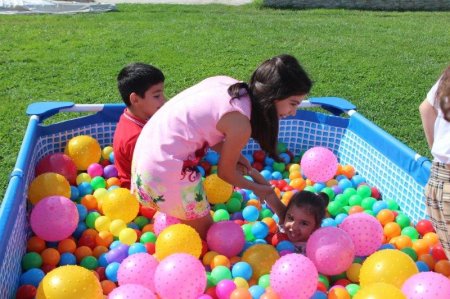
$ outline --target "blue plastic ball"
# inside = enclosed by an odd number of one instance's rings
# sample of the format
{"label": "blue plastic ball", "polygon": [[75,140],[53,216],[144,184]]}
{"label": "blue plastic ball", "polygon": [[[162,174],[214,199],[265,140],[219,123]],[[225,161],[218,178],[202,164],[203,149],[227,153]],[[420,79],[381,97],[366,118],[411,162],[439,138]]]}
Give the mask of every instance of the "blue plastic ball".
{"label": "blue plastic ball", "polygon": [[430,268],[429,267],[425,262],[421,261],[417,261],[416,263],[417,269],[418,267],[419,272],[426,272],[430,271]]}
{"label": "blue plastic ball", "polygon": [[70,198],[72,201],[76,201],[80,196],[80,194],[78,188],[74,186],[70,186],[71,193]]}
{"label": "blue plastic ball", "polygon": [[45,275],[44,271],[38,268],[32,268],[21,274],[19,281],[19,285],[32,285],[36,287],[36,289],[39,285],[39,284],[44,277]]}
{"label": "blue plastic ball", "polygon": [[341,213],[335,216],[335,222],[339,225],[341,224],[346,217],[348,217],[348,215],[344,213]]}
{"label": "blue plastic ball", "polygon": [[90,183],[86,182],[82,182],[82,183],[78,185],[79,196],[82,197],[88,194],[92,194],[93,190],[93,189]]}
{"label": "blue plastic ball", "polygon": [[111,152],[109,156],[109,160],[111,164],[114,164],[115,159],[114,154],[114,152]]}
{"label": "blue plastic ball", "polygon": [[259,298],[264,294],[265,290],[262,286],[256,285],[252,285],[248,290],[253,298]]}
{"label": "blue plastic ball", "polygon": [[353,187],[353,186],[352,182],[348,179],[346,178],[342,178],[344,179],[339,180],[338,185],[342,190],[346,190],[345,189]]}
{"label": "blue plastic ball", "polygon": [[316,192],[320,192],[322,189],[326,187],[326,184],[324,183],[318,182],[314,184],[313,187],[316,191]]}
{"label": "blue plastic ball", "polygon": [[322,220],[321,227],[327,227],[332,226],[337,227],[337,225],[336,221],[332,218],[325,218]]}
{"label": "blue plastic ball", "polygon": [[88,212],[87,208],[83,205],[81,204],[77,204],[76,206],[78,211],[79,219],[78,221],[80,222],[84,221],[88,213]]}
{"label": "blue plastic ball", "polygon": [[250,222],[256,221],[259,217],[259,210],[254,206],[248,206],[243,209],[242,214],[244,219]]}
{"label": "blue plastic ball", "polygon": [[105,270],[105,274],[108,280],[110,280],[114,282],[117,282],[117,273],[120,266],[120,263],[117,262],[113,262],[106,266]]}
{"label": "blue plastic ball", "polygon": [[80,238],[82,234],[87,228],[87,226],[85,222],[79,222],[76,229],[75,230],[73,234],[74,237],[76,238]]}
{"label": "blue plastic ball", "polygon": [[264,239],[255,239],[253,242],[253,244],[267,244],[267,241]]}
{"label": "blue plastic ball", "polygon": [[273,171],[275,172],[272,172],[271,176],[273,180],[281,180],[283,177],[282,173],[278,171]]}
{"label": "blue plastic ball", "polygon": [[289,164],[291,160],[291,156],[290,158],[289,154],[285,153],[281,153],[280,155],[279,153],[279,157],[283,160],[285,164]]}
{"label": "blue plastic ball", "polygon": [[372,210],[376,216],[381,210],[385,209],[388,209],[388,205],[387,202],[383,201],[377,201],[373,204],[372,209]]}
{"label": "blue plastic ball", "polygon": [[76,257],[73,253],[67,252],[60,254],[60,259],[59,264],[60,266],[69,265],[76,265],[77,263]]}
{"label": "blue plastic ball", "polygon": [[239,262],[238,262],[232,266],[232,276],[233,278],[240,277],[245,278],[243,279],[248,280],[252,277],[253,273],[253,270],[250,264],[246,262],[242,261],[241,261]]}
{"label": "blue plastic ball", "polygon": [[283,240],[278,243],[276,247],[277,251],[280,252],[284,250],[291,251],[291,252],[295,252],[295,247],[293,243],[291,241],[287,240]]}
{"label": "blue plastic ball", "polygon": [[106,258],[106,253],[104,253],[100,255],[98,259],[98,262],[100,267],[106,267],[108,264],[108,262]]}
{"label": "blue plastic ball", "polygon": [[324,293],[320,291],[316,291],[310,299],[327,299],[327,295]]}
{"label": "blue plastic ball", "polygon": [[266,156],[264,160],[264,164],[269,166],[273,165],[274,161],[275,160],[271,158]]}
{"label": "blue plastic ball", "polygon": [[130,246],[128,249],[128,255],[131,255],[137,253],[147,253],[147,250],[144,244],[140,243],[135,243],[131,245]]}
{"label": "blue plastic ball", "polygon": [[251,228],[252,234],[258,239],[263,239],[267,236],[269,232],[269,228],[267,224],[263,222],[259,221],[258,221],[254,223]]}
{"label": "blue plastic ball", "polygon": [[259,173],[264,177],[265,181],[266,179],[267,181],[272,179],[272,172],[268,170],[264,170],[266,169],[263,170]]}
{"label": "blue plastic ball", "polygon": [[208,151],[205,156],[204,159],[206,161],[210,164],[213,165],[217,165],[220,157],[218,153],[213,151]]}
{"label": "blue plastic ball", "polygon": [[366,182],[365,178],[360,175],[354,175],[351,180],[352,183],[355,188],[359,186],[361,184]]}
{"label": "blue plastic ball", "polygon": [[381,245],[378,249],[379,252],[379,250],[390,249],[396,249],[396,247],[392,244],[389,243]]}

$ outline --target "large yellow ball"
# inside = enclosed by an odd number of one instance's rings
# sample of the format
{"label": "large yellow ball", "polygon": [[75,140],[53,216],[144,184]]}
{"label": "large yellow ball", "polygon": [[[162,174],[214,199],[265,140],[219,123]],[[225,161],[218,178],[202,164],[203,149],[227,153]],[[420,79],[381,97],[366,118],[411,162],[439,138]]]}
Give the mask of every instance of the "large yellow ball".
{"label": "large yellow ball", "polygon": [[217,174],[211,174],[204,179],[203,186],[207,199],[209,203],[214,204],[225,203],[230,197],[233,191],[233,186],[220,178],[219,178]]}
{"label": "large yellow ball", "polygon": [[366,286],[360,289],[355,295],[352,299],[405,299],[407,298],[400,289],[393,285],[387,283],[383,283],[379,282],[380,283],[373,283]]}
{"label": "large yellow ball", "polygon": [[202,243],[201,239],[199,235],[195,229],[187,225],[183,224],[175,224],[169,226],[162,231],[159,235],[156,241],[155,246],[155,255],[158,260],[161,260],[170,255],[176,253],[185,253],[190,254],[197,258],[199,258],[202,251]]}
{"label": "large yellow ball", "polygon": [[32,181],[28,190],[28,197],[31,203],[35,205],[42,199],[46,197],[54,195],[59,195],[70,199],[71,192],[70,185],[66,178],[59,174],[51,172],[47,172],[49,173],[44,173],[38,176]]}
{"label": "large yellow ball", "polygon": [[36,298],[39,299],[47,299],[51,298],[58,299],[103,299],[103,292],[99,281],[95,275],[89,270],[80,266],[69,265],[67,266],[63,266],[56,268],[48,273],[43,279],[39,285]]}
{"label": "large yellow ball", "polygon": [[93,163],[99,162],[102,154],[101,148],[97,140],[90,136],[86,135],[80,135],[70,139],[65,148],[64,153],[72,158],[78,170],[84,171]]}
{"label": "large yellow ball", "polygon": [[131,222],[137,215],[139,211],[139,203],[136,198],[136,197],[131,194],[130,190],[123,188],[117,188],[112,190],[103,198],[102,203],[102,210],[105,216],[107,216],[112,220],[116,219],[120,219],[127,223]]}
{"label": "large yellow ball", "polygon": [[258,280],[260,276],[270,273],[270,271],[273,265],[280,257],[277,251],[273,246],[266,244],[257,244],[248,248],[243,254],[241,260],[250,264],[253,270],[253,274],[252,278]]}
{"label": "large yellow ball", "polygon": [[384,249],[374,253],[367,258],[362,265],[359,278],[361,287],[364,287],[370,284],[381,282],[394,285],[398,288],[401,288],[404,282],[411,276],[419,272],[417,267],[412,258],[402,251],[390,249]]}

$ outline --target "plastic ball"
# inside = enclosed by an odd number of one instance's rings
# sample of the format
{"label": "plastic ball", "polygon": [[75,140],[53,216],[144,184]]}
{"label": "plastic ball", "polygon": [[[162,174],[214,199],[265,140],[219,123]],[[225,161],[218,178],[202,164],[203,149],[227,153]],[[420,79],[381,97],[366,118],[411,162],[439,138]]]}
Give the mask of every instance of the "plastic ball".
{"label": "plastic ball", "polygon": [[119,239],[121,243],[128,245],[130,245],[136,242],[137,240],[137,234],[135,230],[131,228],[125,228],[119,232]]}
{"label": "plastic ball", "polygon": [[336,275],[346,270],[352,264],[355,254],[355,250],[353,242],[348,233],[341,229],[334,227],[325,227],[317,230],[308,238],[306,249],[306,255],[314,264],[319,272],[326,275]]}
{"label": "plastic ball", "polygon": [[32,285],[21,285],[17,290],[16,294],[15,299],[34,299],[36,295],[37,291],[36,287]]}
{"label": "plastic ball", "polygon": [[257,279],[262,275],[270,273],[270,270],[275,262],[279,259],[279,254],[273,246],[265,244],[258,244],[250,247],[243,253],[242,257],[242,261],[246,262],[252,266],[253,272],[252,278]]}
{"label": "plastic ball", "polygon": [[41,282],[36,299],[54,298],[77,299],[85,298],[96,299],[103,299],[103,292],[99,281],[91,271],[82,267],[69,265],[56,268],[48,273]]}
{"label": "plastic ball", "polygon": [[220,178],[219,178],[217,174],[212,174],[207,176],[203,182],[203,186],[208,202],[212,204],[224,203],[228,201],[233,191],[233,186]]}
{"label": "plastic ball", "polygon": [[316,289],[318,277],[318,273],[316,268],[312,261],[306,257],[300,254],[291,253],[280,258],[272,267],[270,273],[270,285],[279,296],[284,299],[309,299],[313,294]]}
{"label": "plastic ball", "polygon": [[118,176],[118,172],[115,166],[113,165],[108,165],[103,169],[104,177],[107,179]]}
{"label": "plastic ball", "polygon": [[78,211],[76,205],[68,198],[61,196],[49,196],[38,202],[31,212],[30,221],[31,228],[35,234],[44,240],[49,241],[59,241],[68,237],[74,232],[77,227],[78,221]]}
{"label": "plastic ball", "polygon": [[221,221],[213,224],[208,230],[206,239],[209,249],[215,251],[228,257],[236,256],[241,252],[243,248],[245,243],[245,239],[244,234],[242,229],[239,225],[232,221]]}
{"label": "plastic ball", "polygon": [[402,292],[399,288],[394,285],[388,283],[382,282],[376,282],[361,288],[355,295],[352,299],[368,299],[366,298],[375,299],[405,299],[407,298]]}
{"label": "plastic ball", "polygon": [[33,285],[36,289],[43,278],[44,278],[45,274],[41,269],[37,268],[32,268],[21,274],[19,281],[19,286],[26,285]]}
{"label": "plastic ball", "polygon": [[405,280],[413,275],[418,273],[417,267],[414,261],[406,254],[398,250],[387,249],[378,251],[369,256],[364,262],[360,270],[360,284],[362,288],[370,284],[378,282],[382,282],[394,285],[397,287],[401,287]]}
{"label": "plastic ball", "polygon": [[336,156],[328,148],[320,147],[313,147],[306,151],[302,157],[300,165],[303,173],[307,178],[315,182],[325,182],[332,178],[336,173],[338,165]]}
{"label": "plastic ball", "polygon": [[90,136],[86,135],[82,135],[71,138],[65,148],[64,153],[70,157],[71,157],[77,167],[78,170],[85,171],[91,164],[99,162],[101,157],[101,149],[98,141]]}
{"label": "plastic ball", "polygon": [[381,246],[383,239],[383,229],[379,221],[375,218],[365,213],[358,213],[347,216],[344,220],[339,227],[345,231],[349,234],[354,244],[355,248],[355,255],[360,256],[367,256],[371,254],[377,250]]}
{"label": "plastic ball", "polygon": [[107,197],[103,200],[102,205],[103,214],[113,220],[116,219],[122,219],[126,223],[131,222],[137,215],[139,211],[139,203],[136,198],[136,197],[131,194],[130,190],[123,188],[118,188],[109,192]]}
{"label": "plastic ball", "polygon": [[63,176],[59,174],[51,172],[47,172],[39,175],[32,181],[28,190],[28,198],[33,205],[35,205],[42,199],[49,196],[62,196],[70,198],[70,185],[67,179]]}
{"label": "plastic ball", "polygon": [[158,265],[158,261],[151,255],[146,253],[136,253],[125,258],[121,263],[118,272],[118,279],[119,285],[132,284],[136,284],[141,285],[155,292],[154,278],[155,272]]}
{"label": "plastic ball", "polygon": [[103,174],[103,166],[98,163],[93,163],[89,165],[87,169],[87,173],[88,173],[90,177],[102,176]]}
{"label": "plastic ball", "polygon": [[189,254],[181,253],[177,253],[166,257],[160,262],[155,271],[154,280],[156,291],[161,298],[182,299],[197,299],[202,294],[203,294],[206,287],[207,277],[202,263],[195,257]]}
{"label": "plastic ball", "polygon": [[433,272],[421,272],[408,278],[403,284],[401,289],[408,299],[446,299],[450,293],[450,281],[448,278],[441,274]]}
{"label": "plastic ball", "polygon": [[221,280],[216,286],[216,294],[219,299],[229,299],[231,294],[236,288],[236,286],[233,280],[227,279],[223,279],[225,280]]}
{"label": "plastic ball", "polygon": [[154,216],[154,221],[153,228],[156,235],[158,235],[166,228],[171,225],[180,223],[179,219],[169,215],[161,212],[157,212]]}
{"label": "plastic ball", "polygon": [[435,232],[433,225],[432,225],[431,221],[423,219],[425,220],[419,220],[415,228],[422,236],[429,232]]}
{"label": "plastic ball", "polygon": [[120,286],[116,288],[109,294],[108,299],[154,299],[158,298],[151,290],[141,285],[137,284],[126,284]]}
{"label": "plastic ball", "polygon": [[77,172],[77,168],[75,164],[72,159],[68,156],[62,153],[55,153],[53,154],[49,154],[44,157],[40,160],[36,166],[35,173],[36,176],[49,172],[60,174],[66,178],[70,184],[74,185],[76,182]]}
{"label": "plastic ball", "polygon": [[200,237],[198,233],[191,227],[187,225],[183,224],[175,224],[168,227],[161,232],[157,239],[155,244],[156,256],[160,261],[170,255],[177,253],[187,253],[197,258],[199,258],[202,251],[202,242]]}

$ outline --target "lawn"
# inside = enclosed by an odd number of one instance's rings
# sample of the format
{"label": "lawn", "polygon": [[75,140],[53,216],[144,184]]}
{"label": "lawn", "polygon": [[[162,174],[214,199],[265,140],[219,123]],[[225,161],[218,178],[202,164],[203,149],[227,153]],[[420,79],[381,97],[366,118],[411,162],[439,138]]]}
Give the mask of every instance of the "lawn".
{"label": "lawn", "polygon": [[245,81],[258,64],[269,57],[282,53],[291,53],[300,60],[315,82],[311,96],[336,96],[348,99],[356,105],[361,113],[422,155],[429,156],[418,112],[418,106],[450,60],[450,12],[378,12],[335,10],[273,10],[252,4],[239,7],[216,5],[194,6],[168,5],[118,5],[118,12],[98,14],[52,15],[1,15],[0,20],[0,142],[0,198],[2,198],[19,149],[28,120],[25,114],[26,106],[37,101],[72,101],[78,103],[107,103],[120,102],[115,81],[116,74],[125,64],[135,61],[151,63],[162,69],[166,76],[166,95],[170,97],[192,84],[210,75],[226,74]]}

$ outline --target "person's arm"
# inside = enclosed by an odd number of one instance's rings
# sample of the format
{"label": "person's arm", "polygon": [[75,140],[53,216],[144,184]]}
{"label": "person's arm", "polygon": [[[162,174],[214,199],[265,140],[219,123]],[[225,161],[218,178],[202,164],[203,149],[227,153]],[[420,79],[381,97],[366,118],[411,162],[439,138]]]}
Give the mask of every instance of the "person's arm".
{"label": "person's arm", "polygon": [[436,111],[432,105],[426,99],[419,105],[419,110],[422,122],[423,129],[425,134],[428,145],[430,149],[432,148],[434,141],[434,124],[437,117],[437,115]]}

